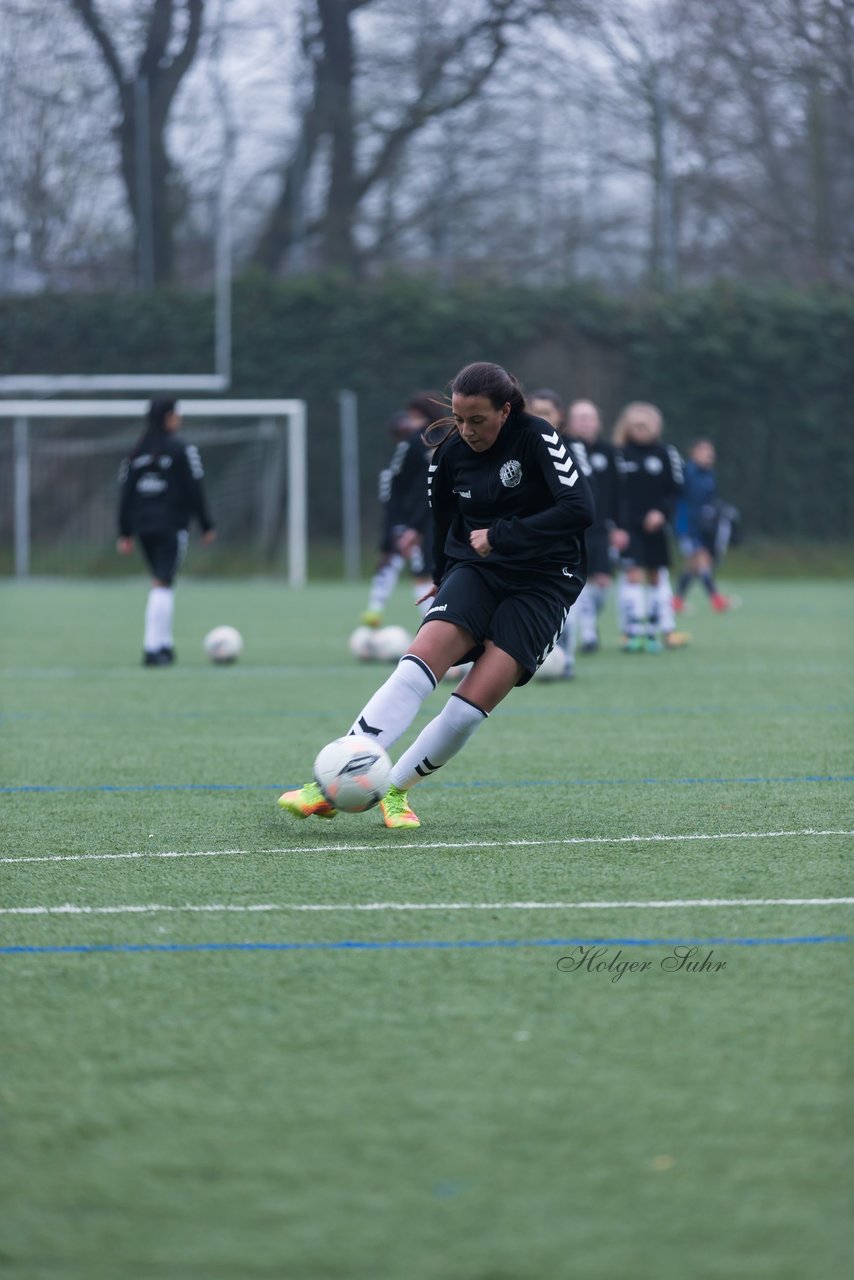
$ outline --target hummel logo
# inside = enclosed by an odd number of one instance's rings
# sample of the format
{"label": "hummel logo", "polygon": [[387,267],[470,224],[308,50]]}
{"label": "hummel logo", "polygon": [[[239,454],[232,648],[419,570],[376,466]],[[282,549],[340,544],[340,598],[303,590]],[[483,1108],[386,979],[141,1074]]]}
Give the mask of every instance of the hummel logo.
{"label": "hummel logo", "polygon": [[447,607],[447,604],[440,605],[435,605],[430,608],[427,612],[429,614],[435,612],[439,612],[446,611]]}
{"label": "hummel logo", "polygon": [[471,499],[471,490],[454,490],[454,493],[459,497],[467,499]]}

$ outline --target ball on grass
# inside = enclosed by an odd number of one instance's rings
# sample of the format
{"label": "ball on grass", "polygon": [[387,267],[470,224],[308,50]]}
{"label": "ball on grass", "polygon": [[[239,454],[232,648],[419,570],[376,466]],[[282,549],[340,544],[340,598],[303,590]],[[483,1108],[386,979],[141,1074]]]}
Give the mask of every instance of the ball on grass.
{"label": "ball on grass", "polygon": [[360,735],[349,735],[330,742],[318,753],[313,766],[314,779],[326,799],[338,810],[351,813],[362,812],[375,806],[384,797],[390,786],[391,760],[383,748],[373,739]]}

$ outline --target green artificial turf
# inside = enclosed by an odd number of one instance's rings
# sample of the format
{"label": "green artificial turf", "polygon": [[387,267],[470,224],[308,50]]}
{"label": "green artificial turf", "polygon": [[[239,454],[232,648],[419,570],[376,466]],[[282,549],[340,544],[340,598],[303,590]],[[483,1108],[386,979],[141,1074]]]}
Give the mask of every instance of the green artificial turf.
{"label": "green artificial turf", "polygon": [[[422,829],[390,833],[376,813],[300,823],[276,809],[277,792],[307,780],[318,747],[347,729],[385,670],[351,658],[346,642],[365,600],[362,585],[180,581],[174,669],[141,668],[143,579],[96,583],[53,581],[1,587],[2,821],[0,836],[0,1273],[4,1280],[183,1280],[197,1277],[302,1280],[683,1280],[687,1277],[808,1280],[843,1275],[850,1252],[852,855],[853,596],[848,582],[739,581],[740,609],[716,617],[697,590],[687,619],[692,645],[663,655],[620,654],[611,603],[599,654],[579,657],[575,682],[535,683],[513,693],[456,759],[411,794]],[[235,667],[213,668],[201,654],[204,632],[220,622],[239,626],[247,647]],[[413,627],[413,610],[401,585],[387,620]],[[680,944],[697,946],[694,972],[670,959]],[[415,722],[423,725],[454,686],[444,684]]]}

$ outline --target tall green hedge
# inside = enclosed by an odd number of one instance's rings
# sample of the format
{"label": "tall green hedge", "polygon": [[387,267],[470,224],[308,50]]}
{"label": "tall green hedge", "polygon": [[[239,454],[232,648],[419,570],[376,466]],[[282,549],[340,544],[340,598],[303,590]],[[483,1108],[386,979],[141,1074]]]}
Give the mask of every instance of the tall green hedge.
{"label": "tall green hedge", "polygon": [[[664,412],[667,437],[684,450],[696,434],[709,434],[718,444],[720,489],[743,510],[747,532],[777,539],[813,538],[838,541],[854,535],[854,295],[824,291],[801,293],[725,287],[625,302],[587,289],[536,289],[477,281],[446,288],[421,278],[389,278],[361,285],[322,276],[277,283],[259,275],[234,284],[233,396],[291,396],[308,400],[310,428],[311,520],[316,534],[338,528],[339,471],[337,391],[351,388],[359,397],[363,503],[369,529],[375,517],[375,480],[391,448],[384,422],[415,388],[443,389],[459,367],[473,359],[495,359],[519,374],[526,386],[551,385],[567,397],[590,396],[600,404],[607,428],[627,399],[648,399]],[[0,373],[211,371],[213,356],[213,306],[210,296],[165,291],[147,295],[54,295],[0,300]]]}

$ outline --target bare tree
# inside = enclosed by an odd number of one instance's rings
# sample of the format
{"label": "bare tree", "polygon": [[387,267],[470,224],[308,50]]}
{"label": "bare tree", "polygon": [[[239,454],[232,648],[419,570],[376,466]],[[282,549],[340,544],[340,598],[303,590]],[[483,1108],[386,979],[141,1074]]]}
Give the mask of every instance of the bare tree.
{"label": "bare tree", "polygon": [[726,0],[681,0],[677,9],[686,61],[678,107],[681,127],[697,160],[683,191],[696,216],[701,213],[707,247],[717,268],[755,278],[783,278],[800,285],[816,279],[849,280],[854,272],[854,232],[850,212],[854,198],[854,12],[849,0],[777,0],[735,8]]}
{"label": "bare tree", "polygon": [[32,291],[49,284],[55,287],[90,286],[104,268],[115,278],[118,247],[126,240],[128,222],[114,181],[115,157],[108,140],[92,124],[104,116],[102,84],[91,73],[91,55],[87,39],[69,12],[55,14],[49,26],[45,25],[43,7],[35,0],[8,0],[3,9],[0,49],[0,291]]}
{"label": "bare tree", "polygon": [[602,108],[618,127],[613,134],[615,141],[605,144],[609,165],[644,174],[648,181],[648,216],[646,224],[648,279],[656,286],[669,291],[677,285],[679,271],[677,197],[678,171],[674,102],[677,91],[678,31],[673,25],[671,0],[654,0],[649,4],[634,6],[614,0],[604,0],[600,7],[594,39],[611,63],[598,91]]}
{"label": "bare tree", "polygon": [[121,157],[121,172],[136,231],[140,282],[145,286],[172,281],[175,269],[174,243],[176,223],[180,215],[180,184],[167,145],[166,132],[173,101],[182,80],[191,68],[199,46],[205,0],[151,0],[139,12],[143,28],[142,48],[131,71],[125,70],[116,38],[108,31],[92,0],[67,0],[94,41],[115,88],[119,109],[118,133]]}
{"label": "bare tree", "polygon": [[0,47],[0,289],[85,286],[126,277],[135,237],[135,276],[148,284],[177,278],[203,280],[210,271],[210,234],[224,207],[223,160],[228,152],[236,258],[273,272],[329,268],[353,275],[399,266],[433,271],[448,281],[464,273],[549,282],[588,278],[621,291],[652,281],[663,287],[730,276],[754,280],[851,282],[854,269],[854,4],[846,0],[484,0],[240,0],[66,0],[45,30],[43,0],[3,0],[4,38]]}
{"label": "bare tree", "polygon": [[[280,193],[260,233],[252,256],[257,265],[278,271],[301,239],[316,243],[318,264],[352,274],[358,272],[360,256],[355,233],[357,216],[368,196],[393,175],[412,139],[431,122],[451,114],[477,97],[507,52],[510,33],[557,6],[544,0],[481,0],[454,13],[432,0],[401,6],[408,32],[398,27],[394,50],[395,72],[386,79],[387,93],[366,93],[367,105],[356,98],[369,76],[375,89],[378,80],[377,61],[360,62],[354,14],[371,6],[373,0],[314,0],[303,12],[303,51],[311,88],[302,108],[296,142],[282,172]],[[315,209],[308,208],[314,168],[324,143],[326,167],[322,193]],[[386,6],[385,18],[391,17],[393,6]]]}

